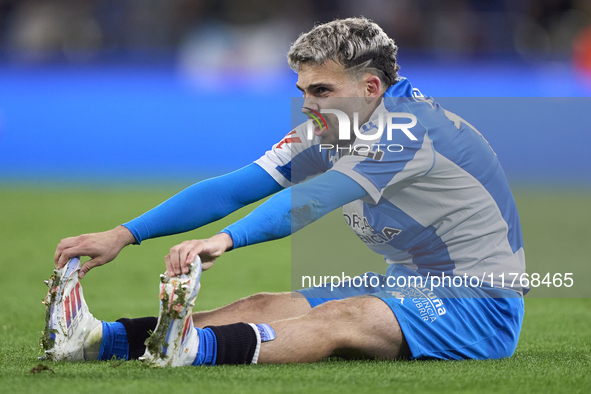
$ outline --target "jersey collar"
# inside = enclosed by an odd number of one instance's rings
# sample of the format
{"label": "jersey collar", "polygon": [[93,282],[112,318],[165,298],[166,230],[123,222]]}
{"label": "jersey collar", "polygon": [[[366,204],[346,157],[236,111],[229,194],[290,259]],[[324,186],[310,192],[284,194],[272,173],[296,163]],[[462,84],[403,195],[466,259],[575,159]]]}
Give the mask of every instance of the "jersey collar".
{"label": "jersey collar", "polygon": [[399,77],[396,83],[388,88],[384,93],[384,97],[404,97],[408,98],[413,97],[413,86],[407,78],[403,77]]}

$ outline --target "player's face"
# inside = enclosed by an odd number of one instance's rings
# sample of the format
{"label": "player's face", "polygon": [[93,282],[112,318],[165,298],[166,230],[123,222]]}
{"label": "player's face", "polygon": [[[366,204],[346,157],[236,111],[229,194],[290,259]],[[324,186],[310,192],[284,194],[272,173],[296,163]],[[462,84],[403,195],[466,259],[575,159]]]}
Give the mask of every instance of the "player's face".
{"label": "player's face", "polygon": [[[337,109],[346,113],[353,123],[353,112],[359,113],[359,126],[368,120],[376,105],[373,99],[381,94],[379,78],[369,74],[358,80],[354,80],[343,66],[333,61],[329,61],[321,65],[301,65],[298,74],[297,88],[301,90],[305,99],[302,111],[307,114],[324,109]],[[353,134],[351,129],[349,140],[339,140],[339,125],[337,117],[332,114],[323,114],[327,127],[320,128],[315,124],[314,133],[321,138],[321,143],[343,146],[351,143]]]}

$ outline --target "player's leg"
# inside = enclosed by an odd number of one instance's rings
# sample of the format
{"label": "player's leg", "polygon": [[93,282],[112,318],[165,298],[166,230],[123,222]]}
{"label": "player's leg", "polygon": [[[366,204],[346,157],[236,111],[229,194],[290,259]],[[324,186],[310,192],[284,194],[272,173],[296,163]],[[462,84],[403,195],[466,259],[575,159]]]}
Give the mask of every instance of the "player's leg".
{"label": "player's leg", "polygon": [[[42,338],[43,349],[47,358],[55,360],[89,360],[118,358],[127,359],[136,359],[145,353],[144,342],[156,328],[158,319],[154,317],[131,319],[120,319],[116,322],[102,322],[91,315],[85,302],[77,274],[80,267],[80,259],[72,259],[63,269],[57,270],[48,282],[48,294],[44,302],[47,310],[46,329]],[[297,293],[265,293],[248,297],[216,310],[194,314],[197,327],[212,326],[220,326],[240,321],[267,322],[297,316],[308,312],[311,308],[307,300]],[[194,300],[195,294],[191,296],[188,292],[185,298]],[[195,285],[200,281],[196,272]],[[161,290],[160,299],[164,298]]]}
{"label": "player's leg", "polygon": [[194,325],[201,328],[213,325],[224,325],[242,321],[245,322],[268,323],[275,321],[296,317],[308,313],[311,309],[309,302],[299,293],[284,292],[286,293],[260,293],[236,301],[226,306],[213,310],[194,313],[193,318]]}
{"label": "player's leg", "polygon": [[262,343],[258,363],[296,363],[317,361],[332,355],[348,357],[364,357],[393,359],[411,355],[397,320],[389,306],[377,297],[355,297],[341,300],[330,301],[316,307],[303,316],[270,323],[276,333],[276,340]]}
{"label": "player's leg", "polygon": [[[341,300],[325,302],[306,313],[297,317],[264,324],[255,324],[251,321],[194,329],[191,324],[188,330],[196,333],[193,345],[179,346],[168,338],[177,338],[176,331],[170,328],[162,333],[157,328],[147,342],[149,344],[144,359],[152,364],[162,366],[244,364],[257,363],[299,363],[314,362],[332,355],[351,357],[363,357],[393,359],[410,355],[408,348],[397,321],[390,307],[379,298],[371,297],[356,297]],[[161,310],[158,326],[170,327],[167,317]],[[192,351],[170,352],[171,349],[193,349]],[[177,327],[182,327],[186,324],[180,316]],[[192,323],[192,319],[188,318],[188,322]],[[151,342],[157,345],[152,347]]]}
{"label": "player's leg", "polygon": [[[313,311],[305,298],[292,298],[291,293],[280,295],[260,295],[248,298],[232,305],[222,312],[210,312],[210,316],[222,323],[224,319],[230,319],[230,310],[241,314],[250,307],[263,309],[260,318],[281,318],[288,314],[301,316],[272,323],[274,327],[261,328],[253,324],[239,323],[214,326],[196,331],[191,349],[199,348],[195,361],[212,364],[256,362],[260,354],[262,362],[304,362],[317,360],[332,354],[357,355],[393,358],[404,353],[404,342],[397,323],[392,313],[378,298],[357,298],[331,302],[318,306]],[[157,342],[154,347],[173,348],[170,338],[170,326],[179,340],[178,348],[183,348],[188,333],[193,333],[191,313],[179,317],[179,324],[162,324],[169,331],[154,329],[154,318],[126,319],[122,322],[110,323],[101,322],[93,318],[91,324],[74,325],[80,316],[81,310],[88,313],[76,275],[79,264],[72,262],[67,271],[61,272],[48,293],[48,340],[46,348],[54,360],[75,358],[68,356],[59,356],[56,351],[64,345],[83,355],[75,359],[90,359],[84,350],[100,343],[100,358],[109,359],[113,356],[127,358],[133,353],[141,353],[147,332],[161,333],[162,338],[150,338]],[[170,299],[170,305],[178,311],[187,310],[185,303],[193,303],[196,287],[182,285],[183,294],[178,293],[178,287],[160,295],[162,301]],[[163,357],[157,365],[187,365],[184,360],[179,364]],[[174,314],[170,308],[161,309],[160,321]],[[58,334],[64,337],[64,342],[51,342],[55,330],[61,330]],[[68,328],[79,327],[74,332],[79,334],[71,338]],[[246,322],[258,316],[242,314]],[[101,341],[93,341],[95,329]],[[197,285],[199,270],[193,274]],[[56,324],[52,323],[53,318],[62,319]],[[276,338],[273,328],[277,329],[280,335]],[[56,294],[54,286],[60,282]],[[243,320],[236,317],[232,321]],[[212,348],[214,353],[207,354]]]}
{"label": "player's leg", "polygon": [[[313,362],[331,355],[353,357],[366,356],[392,359],[409,355],[409,351],[393,311],[384,300],[374,297],[360,297],[372,292],[373,288],[358,288],[349,284],[333,291],[329,288],[323,289],[314,288],[300,291],[295,298],[290,294],[253,296],[216,311],[196,316],[198,325],[211,324],[215,319],[222,324],[197,328],[199,349],[193,365],[247,364],[260,362],[273,363]],[[298,316],[265,324],[271,316],[282,317],[289,314]],[[382,277],[373,273],[368,273],[367,278]],[[285,311],[286,306],[297,306]],[[242,323],[227,324],[238,321]]]}

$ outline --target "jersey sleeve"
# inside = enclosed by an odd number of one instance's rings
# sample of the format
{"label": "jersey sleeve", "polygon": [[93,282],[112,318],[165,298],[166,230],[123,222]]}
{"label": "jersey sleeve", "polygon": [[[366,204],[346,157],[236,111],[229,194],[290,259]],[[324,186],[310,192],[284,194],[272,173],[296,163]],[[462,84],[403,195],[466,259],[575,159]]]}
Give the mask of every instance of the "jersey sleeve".
{"label": "jersey sleeve", "polygon": [[326,172],[330,166],[328,155],[324,154],[318,148],[319,138],[315,136],[311,139],[307,139],[305,123],[293,130],[255,162],[266,171],[280,185],[285,188],[302,182],[321,173]]}
{"label": "jersey sleeve", "polygon": [[243,168],[228,174],[202,181],[191,186],[139,217],[123,225],[133,234],[138,244],[147,239],[189,231],[215,221],[244,206],[275,193],[282,189],[268,174],[255,164],[251,164]]}
{"label": "jersey sleeve", "polygon": [[308,225],[331,211],[348,203],[366,196],[365,190],[348,177],[338,172],[329,171],[309,181],[283,190],[272,197],[244,218],[222,230],[232,238],[234,249],[249,245],[281,238],[289,235]]}

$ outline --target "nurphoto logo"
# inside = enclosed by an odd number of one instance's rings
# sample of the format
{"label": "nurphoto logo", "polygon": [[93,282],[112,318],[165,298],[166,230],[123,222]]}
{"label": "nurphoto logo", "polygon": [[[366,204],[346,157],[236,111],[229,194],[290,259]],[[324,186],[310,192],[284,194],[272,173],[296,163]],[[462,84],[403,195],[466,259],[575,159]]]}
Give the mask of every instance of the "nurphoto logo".
{"label": "nurphoto logo", "polygon": [[[306,123],[307,139],[312,140],[315,134],[313,129],[317,126],[320,129],[324,129],[329,132],[327,123],[322,114],[330,114],[335,115],[338,121],[338,139],[341,141],[349,141],[351,136],[351,130],[357,139],[363,141],[380,141],[385,130],[387,134],[387,141],[392,141],[394,130],[402,131],[411,141],[417,141],[417,139],[410,130],[417,124],[417,119],[415,115],[403,112],[383,113],[378,116],[376,125],[372,120],[360,128],[359,123],[359,116],[358,112],[353,112],[353,127],[351,128],[351,121],[346,113],[340,110],[334,109],[321,109],[317,111],[311,108],[304,107],[308,112],[309,118]],[[365,153],[374,152],[374,154],[385,151],[394,152],[400,152],[404,149],[402,145],[382,143],[362,144],[349,145],[340,147],[333,144],[319,144],[319,150],[344,149],[348,149],[352,153]],[[402,119],[406,119],[411,121],[404,123],[397,123]],[[373,134],[366,133],[374,128],[377,129]]]}

